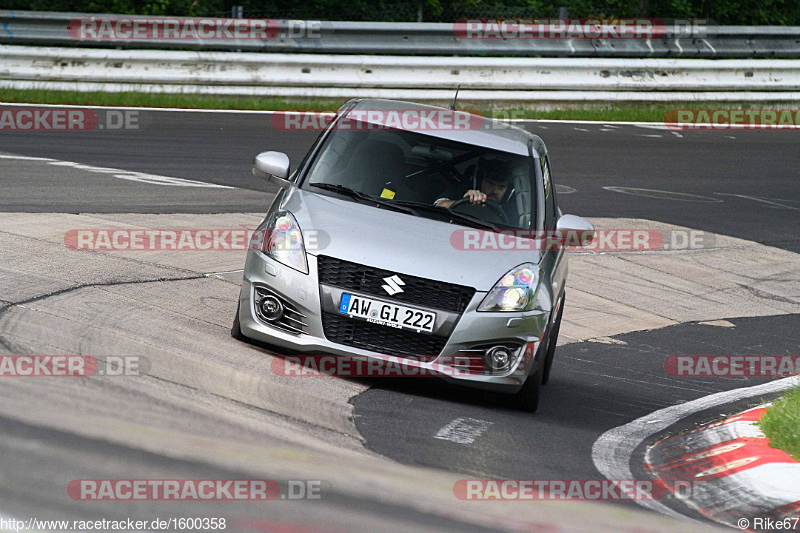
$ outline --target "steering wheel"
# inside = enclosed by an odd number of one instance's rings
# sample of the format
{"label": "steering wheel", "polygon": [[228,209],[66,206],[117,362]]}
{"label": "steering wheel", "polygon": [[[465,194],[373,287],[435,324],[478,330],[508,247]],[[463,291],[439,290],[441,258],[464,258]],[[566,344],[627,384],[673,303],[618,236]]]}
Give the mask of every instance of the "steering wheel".
{"label": "steering wheel", "polygon": [[[489,215],[494,215],[494,221],[503,224],[507,224],[507,217],[501,206],[496,203],[487,200],[487,201],[481,204],[475,204],[471,203],[469,198],[462,198],[456,201],[448,208],[455,211],[455,210],[483,219],[487,213],[486,211],[479,211],[488,208],[489,210]],[[462,207],[467,203],[467,208]]]}

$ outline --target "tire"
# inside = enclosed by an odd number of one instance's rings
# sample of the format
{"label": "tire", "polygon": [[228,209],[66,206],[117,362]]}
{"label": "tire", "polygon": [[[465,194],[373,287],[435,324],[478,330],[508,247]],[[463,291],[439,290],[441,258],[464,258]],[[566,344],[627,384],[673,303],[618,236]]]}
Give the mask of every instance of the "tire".
{"label": "tire", "polygon": [[246,341],[247,339],[241,331],[239,312],[239,308],[237,304],[237,308],[231,331],[231,336],[235,339],[241,341]]}
{"label": "tire", "polygon": [[514,409],[530,413],[534,413],[538,407],[542,382],[543,368],[540,366],[536,373],[528,377],[528,378],[520,391],[510,397],[508,401],[508,406]]}
{"label": "tire", "polygon": [[520,391],[508,398],[506,405],[511,408],[522,411],[531,413],[535,412],[538,408],[544,368],[541,356],[544,354],[536,354],[539,361],[538,367],[536,372],[528,377]]}
{"label": "tire", "polygon": [[542,379],[542,385],[546,384],[549,380],[559,333],[563,312],[565,300],[565,296],[562,296],[561,305],[555,321],[553,324],[549,338]]}

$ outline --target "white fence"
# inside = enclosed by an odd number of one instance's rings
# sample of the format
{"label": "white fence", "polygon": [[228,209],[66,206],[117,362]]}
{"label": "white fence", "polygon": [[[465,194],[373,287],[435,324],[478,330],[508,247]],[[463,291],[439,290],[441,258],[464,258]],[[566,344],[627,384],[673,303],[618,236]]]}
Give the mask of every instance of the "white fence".
{"label": "white fence", "polygon": [[0,88],[27,88],[114,92],[127,91],[199,94],[328,97],[340,98],[362,96],[432,100],[452,98],[453,90],[460,83],[464,100],[501,101],[800,101],[800,60],[760,59],[725,60],[689,59],[478,57],[446,57],[253,53],[36,47],[0,45]]}

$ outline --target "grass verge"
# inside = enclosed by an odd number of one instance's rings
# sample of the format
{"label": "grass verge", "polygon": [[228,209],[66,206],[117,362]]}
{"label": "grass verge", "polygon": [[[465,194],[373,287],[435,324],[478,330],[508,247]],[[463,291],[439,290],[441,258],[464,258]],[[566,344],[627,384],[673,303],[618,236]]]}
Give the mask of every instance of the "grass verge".
{"label": "grass verge", "polygon": [[795,459],[800,460],[800,386],[775,400],[760,420],[759,427],[770,440],[772,446],[779,448],[788,453]]}
{"label": "grass verge", "polygon": [[[0,89],[0,103],[30,103],[90,106],[147,107],[198,109],[336,111],[347,99],[311,99],[307,98],[287,99],[275,97],[251,97],[121,92],[123,93]],[[473,106],[467,101],[462,101],[460,108],[485,116],[503,119],[534,119],[641,122],[663,122],[668,111],[676,109],[738,109],[756,106],[739,104],[704,102],[686,102],[647,104],[576,104],[572,103],[532,105],[524,104],[507,104],[500,108]],[[450,102],[430,102],[446,107]]]}

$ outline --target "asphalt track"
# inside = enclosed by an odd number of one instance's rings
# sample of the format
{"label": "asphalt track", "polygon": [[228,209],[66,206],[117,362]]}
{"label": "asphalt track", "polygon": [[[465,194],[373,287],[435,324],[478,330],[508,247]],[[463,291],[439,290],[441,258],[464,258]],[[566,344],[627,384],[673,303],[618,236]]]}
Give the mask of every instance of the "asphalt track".
{"label": "asphalt track", "polygon": [[[761,383],[755,378],[728,379],[672,378],[664,374],[664,357],[677,354],[800,354],[800,314],[730,320],[732,327],[691,323],[615,336],[610,343],[577,343],[559,346],[550,384],[545,387],[540,410],[533,416],[502,409],[491,396],[418,380],[377,380],[354,400],[356,426],[369,450],[404,464],[433,467],[468,477],[574,479],[592,479],[600,476],[591,458],[591,445],[603,432],[656,410],[716,392]],[[541,135],[549,148],[563,211],[593,217],[646,218],[749,240],[800,253],[800,144],[796,131],[749,131],[677,132],[649,126],[537,122],[522,126]],[[296,165],[318,133],[275,130],[268,114],[139,111],[141,129],[131,131],[49,132],[0,132],[0,153],[52,160],[0,159],[0,212],[133,213],[260,213],[265,211],[275,190],[250,175],[252,155],[263,150],[285,151]],[[86,466],[84,478],[126,477],[128,471],[141,477],[182,478],[237,478],[246,472],[222,470],[178,458],[145,457],[118,444],[87,440],[53,430],[22,426],[0,418],[3,463],[29,467],[7,469],[0,496],[17,515],[28,516],[41,509],[58,508],[72,516],[84,515],[87,508],[64,505],[42,480],[31,484],[29,477],[67,470],[64,458]],[[401,508],[377,508],[341,495],[313,508],[302,527],[320,529],[328,516],[337,516],[346,529],[358,513],[366,524],[395,523],[403,527],[460,528],[468,525],[443,523],[440,517]],[[183,398],[189,422],[202,425],[227,424],[253,443],[269,434],[268,424],[251,429],[209,412],[192,412],[190,392],[173,390],[169,383],[157,383],[149,391],[111,391],[120,403],[126,395],[144,397],[143,405],[160,405],[158,391]],[[61,161],[210,183],[232,188],[157,187],[99,171],[81,171],[52,163]],[[487,430],[469,445],[430,437],[459,417],[489,422]],[[268,512],[271,522],[262,521],[260,529],[279,529],[294,518],[293,508],[286,506]],[[83,401],[101,403],[106,390],[82,390]],[[223,511],[245,521],[252,518],[252,508],[241,513],[226,506]],[[136,510],[145,517],[162,508]],[[621,192],[606,187],[649,189]],[[721,413],[702,413],[693,422]],[[102,516],[104,507],[97,506],[91,513]],[[666,198],[663,192],[691,195]]]}
{"label": "asphalt track", "polygon": [[[358,396],[355,403],[357,427],[373,450],[404,463],[450,469],[475,478],[544,479],[591,479],[598,476],[591,456],[592,444],[606,431],[665,407],[719,392],[764,383],[769,378],[690,378],[668,376],[663,363],[669,355],[756,355],[800,352],[800,315],[732,319],[733,328],[690,323],[650,331],[630,333],[613,337],[619,344],[575,343],[558,347],[552,378],[543,389],[540,408],[533,417],[503,408],[491,395],[450,387],[432,388],[430,384],[406,379],[387,380]],[[459,416],[491,422],[491,428],[475,442],[480,446],[467,446],[451,441],[429,438]],[[718,410],[692,417],[684,424],[713,420],[721,414]]]}
{"label": "asphalt track", "polygon": [[[800,146],[796,130],[759,131],[733,130],[707,131],[675,131],[638,126],[591,124],[523,123],[523,127],[541,135],[550,150],[555,182],[577,190],[559,198],[563,210],[591,217],[645,218],[742,238],[800,252],[800,237],[796,229],[800,214]],[[91,200],[103,191],[88,186],[85,177],[52,181],[53,175],[32,176],[21,173],[3,175],[4,194],[0,198],[1,211],[60,212],[144,212],[153,213],[262,212],[276,189],[251,177],[250,166],[254,154],[266,150],[285,151],[296,166],[316,137],[317,131],[283,131],[276,128],[269,114],[138,111],[139,130],[97,130],[82,132],[3,132],[0,147],[4,152],[177,177],[230,186],[269,195],[242,195],[229,202],[232,191],[182,189],[180,198],[163,199],[164,191],[123,186],[98,201]],[[613,192],[603,187],[631,187],[703,196],[673,200]]]}

